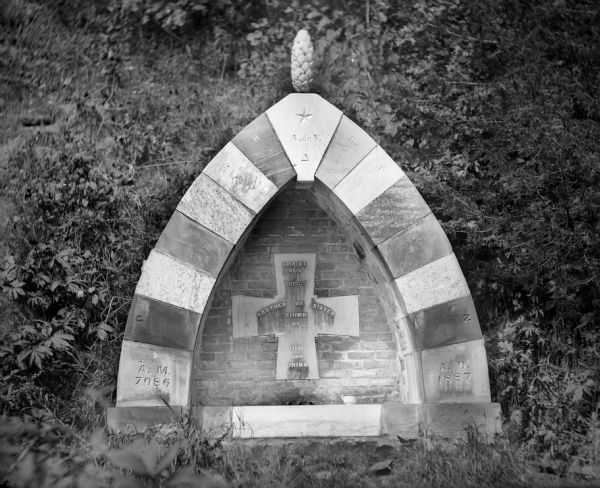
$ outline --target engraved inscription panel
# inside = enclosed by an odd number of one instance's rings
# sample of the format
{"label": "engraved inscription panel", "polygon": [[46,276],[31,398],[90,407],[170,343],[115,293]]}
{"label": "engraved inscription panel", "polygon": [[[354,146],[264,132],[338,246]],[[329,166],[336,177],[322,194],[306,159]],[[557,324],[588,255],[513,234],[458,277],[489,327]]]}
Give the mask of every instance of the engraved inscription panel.
{"label": "engraved inscription panel", "polygon": [[166,403],[175,406],[186,405],[191,363],[191,352],[124,340],[119,368],[117,406],[160,406]]}
{"label": "engraved inscription panel", "polygon": [[469,360],[458,360],[456,361],[442,362],[440,368],[439,376],[438,380],[440,392],[447,393],[468,393],[472,391],[471,372],[471,364]]}
{"label": "engraved inscription panel", "polygon": [[135,379],[134,385],[141,387],[159,388],[162,387],[166,389],[170,386],[171,382],[172,371],[168,365],[162,365],[161,362],[155,363],[148,363],[143,360],[138,360],[139,366]]}
{"label": "engraved inscription panel", "polygon": [[426,403],[463,402],[490,402],[490,396],[487,363],[482,339],[469,342],[449,345],[434,349],[424,350],[422,354],[423,377]]}
{"label": "engraved inscription panel", "polygon": [[342,116],[341,111],[315,94],[291,94],[269,109],[266,113],[277,135],[297,174],[297,181],[313,181],[315,173],[339,122]]}
{"label": "engraved inscription panel", "polygon": [[278,338],[276,379],[319,379],[315,340],[319,334],[359,336],[358,309],[358,295],[329,298],[317,298],[314,294],[314,277],[316,261],[316,254],[274,254],[274,260],[278,293],[273,299],[238,296],[233,296],[233,324],[234,338],[248,337],[275,334]]}

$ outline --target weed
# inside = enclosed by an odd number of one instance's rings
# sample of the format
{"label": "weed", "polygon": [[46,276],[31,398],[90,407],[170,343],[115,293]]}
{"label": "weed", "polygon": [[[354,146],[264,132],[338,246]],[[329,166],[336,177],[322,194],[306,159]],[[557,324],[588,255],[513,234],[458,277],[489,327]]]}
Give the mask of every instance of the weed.
{"label": "weed", "polygon": [[[0,4],[0,186],[1,190],[0,323],[0,405],[3,415],[21,415],[42,429],[58,419],[79,428],[103,425],[102,407],[113,401],[118,351],[129,303],[143,261],[187,187],[213,155],[245,125],[288,92],[288,49],[294,34],[308,22],[321,65],[316,89],[367,129],[404,168],[444,226],[464,270],[484,326],[494,397],[507,413],[521,412],[515,443],[527,442],[530,451],[551,463],[597,463],[599,397],[598,328],[600,295],[598,130],[599,124],[597,10],[593,2],[451,1],[387,2],[295,2],[73,1],[38,4],[11,1]],[[451,457],[440,451],[424,451],[392,466],[394,482],[473,484],[487,476],[508,482],[516,461],[507,452],[473,444],[457,449]],[[265,461],[271,478],[287,484],[332,484],[330,472],[349,485],[358,483],[341,460],[308,474],[298,467],[310,453],[281,450]],[[250,483],[244,473],[263,469],[250,458],[201,442],[202,434],[178,455],[202,466],[220,465],[228,477]],[[71,456],[52,444],[55,453],[39,451],[37,440],[21,460],[61,475]],[[88,480],[105,467],[99,462],[78,465]],[[22,482],[42,485],[41,471]],[[402,465],[419,474],[412,478]]]}

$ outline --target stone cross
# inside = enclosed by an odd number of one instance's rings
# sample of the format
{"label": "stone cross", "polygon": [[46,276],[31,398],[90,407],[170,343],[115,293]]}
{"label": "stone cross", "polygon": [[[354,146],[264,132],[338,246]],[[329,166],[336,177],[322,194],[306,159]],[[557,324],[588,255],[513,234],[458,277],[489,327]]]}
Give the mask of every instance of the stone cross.
{"label": "stone cross", "polygon": [[232,297],[233,339],[269,335],[277,335],[278,341],[276,379],[318,379],[319,375],[316,351],[315,338],[319,335],[359,336],[358,295],[317,298],[314,293],[316,254],[273,254],[276,272],[277,293],[274,298],[262,298],[237,295]]}

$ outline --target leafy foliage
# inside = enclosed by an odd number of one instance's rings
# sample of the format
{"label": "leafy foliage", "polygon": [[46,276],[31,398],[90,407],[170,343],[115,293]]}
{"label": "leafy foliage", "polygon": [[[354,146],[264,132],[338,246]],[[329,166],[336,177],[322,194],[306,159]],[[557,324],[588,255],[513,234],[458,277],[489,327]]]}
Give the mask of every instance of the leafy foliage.
{"label": "leafy foliage", "polygon": [[56,486],[72,488],[105,487],[138,488],[143,486],[222,488],[230,486],[331,486],[336,487],[355,486],[374,487],[382,485],[382,476],[386,476],[385,485],[435,486],[532,486],[524,476],[522,453],[512,450],[506,445],[490,445],[483,442],[474,430],[450,450],[439,444],[426,445],[415,443],[394,449],[390,446],[378,448],[375,442],[358,445],[354,442],[325,445],[308,441],[285,445],[236,444],[224,445],[221,439],[210,438],[195,427],[192,419],[186,418],[160,428],[153,428],[143,433],[106,435],[103,429],[82,437],[63,425],[39,424],[15,417],[4,418],[0,431],[7,442],[0,446],[0,477],[14,487],[45,487]]}
{"label": "leafy foliage", "polygon": [[[103,252],[115,240],[113,223],[118,213],[119,200],[116,194],[114,173],[109,176],[99,171],[92,170],[92,158],[81,153],[70,155],[64,152],[61,158],[41,158],[29,151],[13,158],[12,174],[3,190],[17,202],[21,202],[21,212],[14,220],[14,239],[25,251],[20,255],[6,254],[0,273],[3,293],[11,300],[25,305],[29,315],[28,324],[9,335],[11,348],[3,347],[3,353],[6,360],[16,356],[19,367],[35,366],[41,370],[43,359],[53,356],[54,352],[69,351],[76,336],[105,339],[115,331],[107,320],[115,321],[105,313],[110,298],[108,278],[117,288],[121,281],[118,271],[109,260],[116,258]],[[111,266],[113,270],[110,276],[103,275]]]}
{"label": "leafy foliage", "polygon": [[600,207],[598,153],[600,103],[595,86],[600,76],[600,59],[593,47],[600,39],[596,26],[599,13],[589,1],[567,6],[559,2],[462,2],[450,0],[403,3],[381,1],[349,3],[343,8],[332,2],[275,3],[265,16],[250,24],[248,58],[240,63],[239,73],[253,84],[279,86],[287,76],[287,50],[298,27],[307,25],[314,39],[316,57],[322,60],[318,90],[366,128],[398,161],[402,161],[449,235],[473,291],[488,340],[496,398],[503,403],[504,411],[524,410],[525,436],[533,445],[566,459],[591,438],[586,437],[600,412],[598,344],[600,255],[598,244]]}
{"label": "leafy foliage", "polygon": [[124,0],[122,3],[122,9],[126,15],[140,17],[139,22],[143,25],[147,25],[153,23],[164,29],[179,29],[192,22],[194,14],[198,15],[206,13],[208,9],[208,0],[180,0],[174,1],[160,0],[156,0],[149,2],[143,2],[140,0]]}
{"label": "leafy foliage", "polygon": [[154,440],[130,436],[108,439],[103,430],[96,430],[90,437],[78,438],[73,431],[64,425],[47,423],[38,424],[30,420],[23,420],[17,417],[4,418],[0,431],[6,442],[0,448],[3,455],[0,464],[0,474],[4,482],[16,487],[54,487],[77,488],[117,486],[123,488],[136,488],[150,485],[158,487],[207,486],[223,488],[228,486],[222,476],[212,472],[198,473],[197,465],[185,464],[193,454],[203,450],[203,457],[211,457],[221,449],[220,441],[207,442],[206,437],[197,432],[188,419],[182,419],[172,426],[171,434],[166,437],[161,436],[161,446]]}
{"label": "leafy foliage", "polygon": [[[49,136],[39,136],[13,155],[10,166],[4,170],[3,193],[18,205],[16,215],[12,219],[10,249],[0,264],[0,284],[4,301],[14,303],[21,311],[11,328],[3,328],[0,349],[3,377],[22,376],[14,370],[37,370],[44,373],[38,377],[41,385],[51,392],[70,391],[78,381],[76,377],[65,373],[85,361],[86,352],[99,341],[114,341],[123,322],[129,297],[132,285],[133,275],[140,251],[144,245],[135,234],[120,242],[120,237],[132,224],[124,195],[131,183],[132,167],[127,164],[115,164],[114,160],[103,160],[102,156],[81,150],[88,143],[76,129]],[[10,404],[14,397],[7,396],[4,411],[23,407],[22,403]],[[39,143],[46,144],[44,152],[39,150]],[[82,363],[81,371],[88,370]]]}
{"label": "leafy foliage", "polygon": [[[597,443],[600,394],[598,335],[600,295],[600,204],[599,181],[600,99],[599,10],[592,0],[571,2],[510,0],[471,2],[452,0],[322,2],[149,0],[92,2],[51,2],[39,12],[11,4],[0,12],[11,45],[0,65],[16,75],[0,91],[10,110],[18,110],[19,97],[54,96],[75,105],[75,116],[59,131],[28,136],[25,145],[13,153],[1,179],[2,197],[17,207],[7,233],[7,252],[0,265],[0,299],[13,312],[2,330],[2,411],[12,414],[29,404],[38,409],[61,404],[61,392],[89,382],[107,384],[114,378],[114,352],[140,263],[192,178],[219,148],[249,121],[289,91],[289,47],[297,30],[306,27],[312,35],[319,67],[316,89],[368,131],[404,167],[444,226],[469,282],[486,336],[494,399],[501,402],[507,417],[522,413],[521,438],[536,451],[564,461],[576,456],[598,463]],[[112,357],[113,372],[102,373],[100,357]],[[56,39],[61,46],[59,62],[47,39]]]}

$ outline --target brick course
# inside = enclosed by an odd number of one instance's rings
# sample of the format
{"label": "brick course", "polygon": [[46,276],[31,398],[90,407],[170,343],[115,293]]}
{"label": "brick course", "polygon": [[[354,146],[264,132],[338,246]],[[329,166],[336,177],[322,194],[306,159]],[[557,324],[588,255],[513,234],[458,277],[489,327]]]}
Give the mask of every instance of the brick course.
{"label": "brick course", "polygon": [[[367,264],[359,258],[351,241],[337,224],[319,207],[311,193],[296,189],[285,191],[272,203],[253,230],[233,265],[220,282],[194,355],[192,405],[199,405],[341,403],[341,395],[356,395],[359,402],[399,401],[404,397],[396,343],[368,273]],[[275,270],[272,253],[316,252],[315,289],[316,297],[330,297],[359,294],[360,338],[320,336],[315,340],[320,380],[275,380],[277,337],[269,336],[234,340],[231,313],[231,295],[271,297],[276,294]]]}

